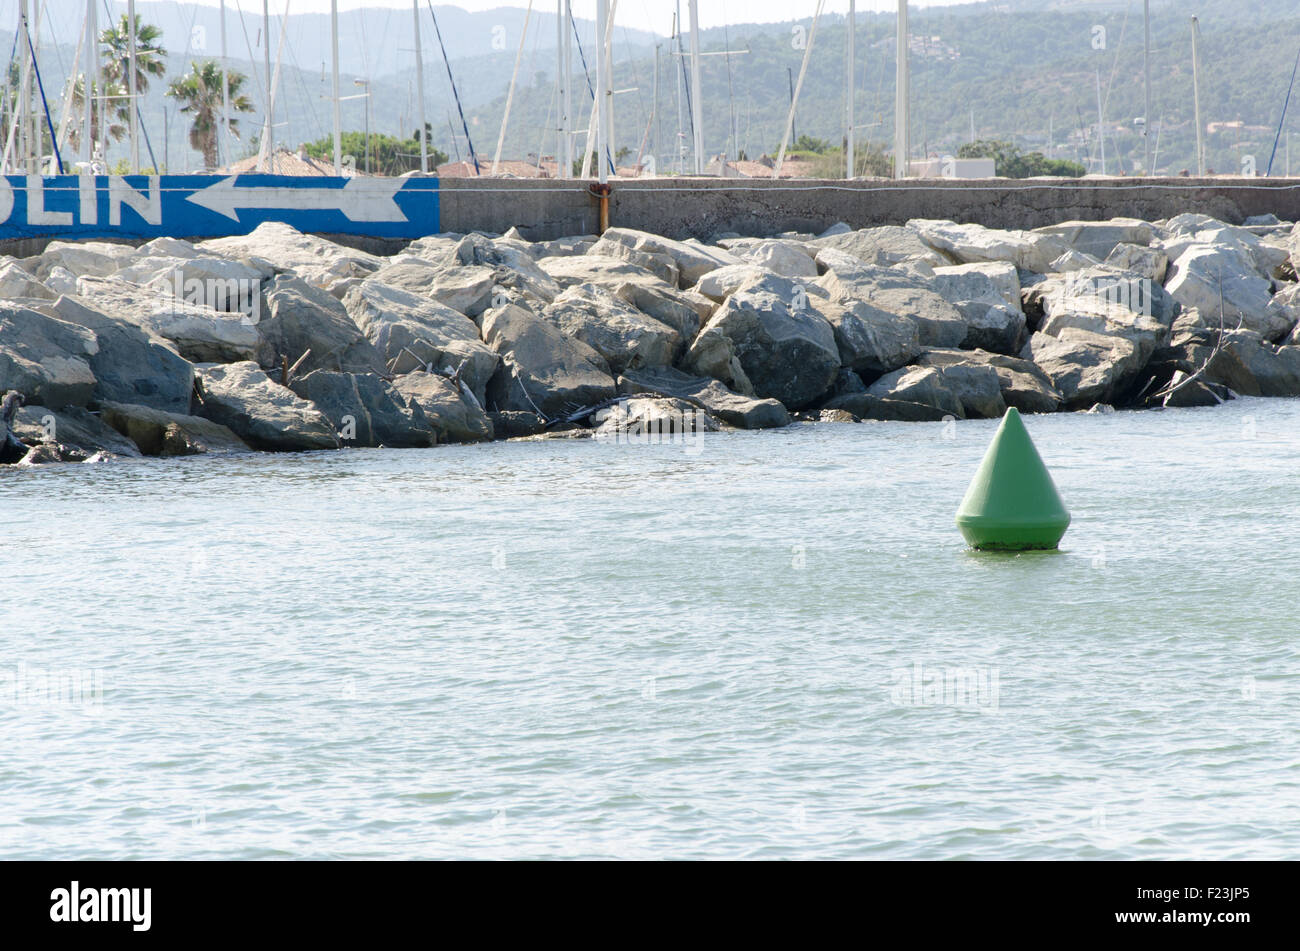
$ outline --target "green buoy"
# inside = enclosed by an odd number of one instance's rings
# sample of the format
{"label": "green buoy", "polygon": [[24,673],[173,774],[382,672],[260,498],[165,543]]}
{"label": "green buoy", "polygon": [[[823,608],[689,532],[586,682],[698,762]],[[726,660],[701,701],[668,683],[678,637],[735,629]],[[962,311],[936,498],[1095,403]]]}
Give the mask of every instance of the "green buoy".
{"label": "green buoy", "polygon": [[970,546],[977,549],[1006,551],[1056,549],[1070,522],[1070,516],[1016,409],[1008,409],[957,512],[956,523]]}

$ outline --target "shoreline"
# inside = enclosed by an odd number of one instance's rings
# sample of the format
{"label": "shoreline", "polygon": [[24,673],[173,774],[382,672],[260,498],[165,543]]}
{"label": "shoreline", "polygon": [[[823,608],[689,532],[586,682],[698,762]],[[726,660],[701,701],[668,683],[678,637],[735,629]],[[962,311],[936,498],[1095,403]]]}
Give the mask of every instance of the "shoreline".
{"label": "shoreline", "polygon": [[516,232],[422,237],[390,257],[356,250],[270,223],[246,235],[191,243],[163,237],[137,247],[96,242],[53,242],[33,258],[0,258],[0,465],[107,460],[114,458],[373,447],[404,448],[521,438],[692,439],[722,429],[775,429],[795,422],[940,421],[999,417],[1011,406],[1024,413],[1218,405],[1239,396],[1300,397],[1300,301],[1294,224],[1266,216],[1236,226],[1196,213],[1161,221],[1074,221],[1023,232],[927,219],[855,230],[840,224],[823,233],[678,241],[628,229],[530,243]]}

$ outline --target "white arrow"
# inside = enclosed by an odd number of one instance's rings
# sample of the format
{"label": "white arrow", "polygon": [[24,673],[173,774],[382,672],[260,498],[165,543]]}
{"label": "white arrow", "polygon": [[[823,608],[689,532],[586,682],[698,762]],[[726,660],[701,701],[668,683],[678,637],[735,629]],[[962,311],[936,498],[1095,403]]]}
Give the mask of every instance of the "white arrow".
{"label": "white arrow", "polygon": [[353,222],[400,222],[408,220],[393,199],[404,183],[404,179],[352,177],[342,188],[318,187],[253,186],[236,186],[236,176],[230,176],[187,196],[188,201],[237,221],[239,217],[237,209],[314,211],[338,210]]}

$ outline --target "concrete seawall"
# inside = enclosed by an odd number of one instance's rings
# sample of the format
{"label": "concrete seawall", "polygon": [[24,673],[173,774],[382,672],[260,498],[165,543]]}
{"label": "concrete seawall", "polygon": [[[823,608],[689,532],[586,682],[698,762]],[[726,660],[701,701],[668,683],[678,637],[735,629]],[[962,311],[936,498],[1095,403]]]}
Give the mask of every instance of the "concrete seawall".
{"label": "concrete seawall", "polygon": [[[1271,213],[1283,220],[1300,220],[1300,178],[1221,178],[973,180],[929,179],[861,181],[664,178],[613,182],[610,200],[610,224],[679,239],[693,237],[705,240],[726,233],[761,237],[787,231],[819,233],[840,220],[855,228],[904,223],[911,218],[947,219],[1005,229],[1029,229],[1071,220],[1102,220],[1121,216],[1151,221],[1195,211],[1238,225],[1251,216]],[[546,240],[598,231],[598,203],[587,182],[487,178],[439,180],[439,221],[427,223],[430,231],[502,233],[515,226],[529,240]],[[357,234],[324,234],[342,245],[390,255],[408,244],[406,240]],[[41,253],[54,236],[0,241],[0,253],[23,257]],[[144,240],[123,238],[119,243],[138,245]]]}
{"label": "concrete seawall", "polygon": [[[841,220],[855,228],[902,223],[911,218],[939,218],[1009,229],[1039,227],[1074,219],[1095,220],[1123,217],[1155,220],[1195,211],[1238,225],[1248,216],[1272,213],[1284,220],[1300,220],[1300,179],[1136,179],[832,181],[823,180],[669,179],[614,181],[609,223],[676,238],[705,238],[727,232],[758,236],[788,231],[819,232]],[[441,229],[454,232],[503,232],[514,226],[532,241],[597,231],[598,205],[584,183],[538,180],[445,179],[441,183]]]}

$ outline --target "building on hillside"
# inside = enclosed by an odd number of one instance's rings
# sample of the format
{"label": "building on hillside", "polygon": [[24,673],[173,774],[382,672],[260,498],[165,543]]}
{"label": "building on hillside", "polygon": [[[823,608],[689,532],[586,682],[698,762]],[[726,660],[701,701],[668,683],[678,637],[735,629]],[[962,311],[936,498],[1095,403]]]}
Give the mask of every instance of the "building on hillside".
{"label": "building on hillside", "polygon": [[[724,156],[715,156],[706,166],[704,174],[708,176],[728,178],[773,178],[776,162],[775,157],[764,155],[757,160],[740,159],[736,160],[726,160]],[[787,158],[782,166],[780,177],[782,179],[810,177],[814,165],[811,161],[799,158]]]}

